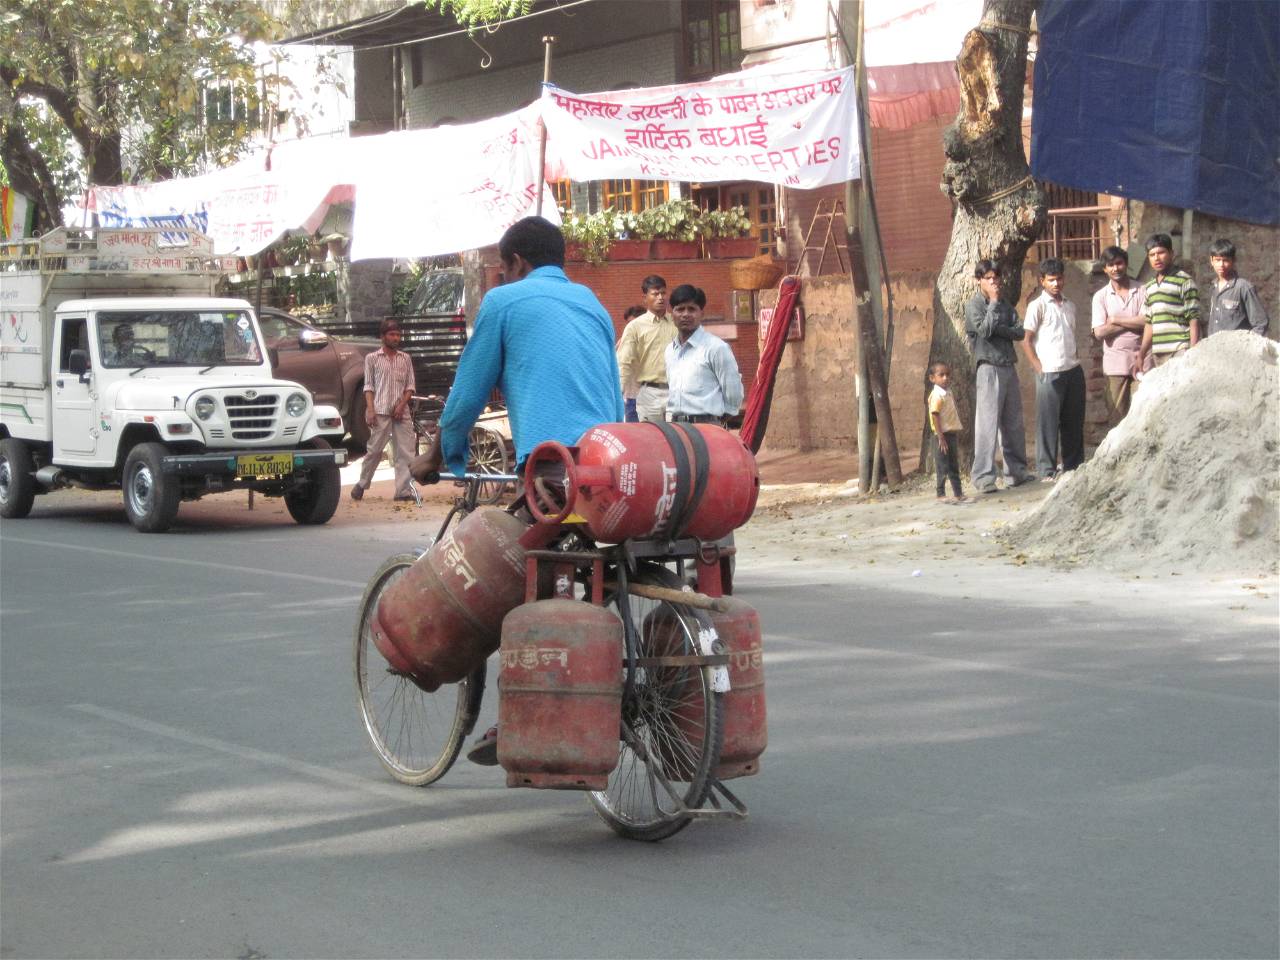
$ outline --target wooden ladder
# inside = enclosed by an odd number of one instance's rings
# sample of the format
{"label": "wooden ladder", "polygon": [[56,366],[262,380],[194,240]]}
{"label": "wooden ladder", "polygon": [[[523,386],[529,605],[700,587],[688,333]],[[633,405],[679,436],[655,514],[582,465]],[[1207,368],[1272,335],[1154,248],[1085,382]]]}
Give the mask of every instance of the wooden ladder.
{"label": "wooden ladder", "polygon": [[[842,273],[848,273],[848,266],[840,244],[833,236],[836,217],[845,222],[845,211],[843,199],[834,198],[819,200],[812,219],[804,238],[804,244],[793,273],[803,276],[817,276],[821,275],[829,247],[833,249],[838,264]],[[814,251],[819,253],[817,269],[807,273],[803,272],[808,263],[808,254]],[[815,245],[812,240],[821,220],[825,227],[820,244]],[[829,201],[830,209],[823,208]]]}

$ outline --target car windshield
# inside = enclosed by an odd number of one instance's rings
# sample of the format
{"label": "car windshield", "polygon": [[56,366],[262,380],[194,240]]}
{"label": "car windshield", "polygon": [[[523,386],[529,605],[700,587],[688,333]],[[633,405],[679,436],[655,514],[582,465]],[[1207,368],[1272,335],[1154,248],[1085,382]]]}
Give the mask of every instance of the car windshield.
{"label": "car windshield", "polygon": [[108,368],[189,365],[259,365],[262,360],[262,351],[247,310],[209,310],[191,311],[165,310],[161,311],[113,311],[100,314],[98,320],[99,349],[103,365]]}
{"label": "car windshield", "polygon": [[464,278],[461,271],[453,270],[428,271],[423,274],[410,300],[406,311],[406,315],[443,314],[456,314],[462,309],[463,303]]}

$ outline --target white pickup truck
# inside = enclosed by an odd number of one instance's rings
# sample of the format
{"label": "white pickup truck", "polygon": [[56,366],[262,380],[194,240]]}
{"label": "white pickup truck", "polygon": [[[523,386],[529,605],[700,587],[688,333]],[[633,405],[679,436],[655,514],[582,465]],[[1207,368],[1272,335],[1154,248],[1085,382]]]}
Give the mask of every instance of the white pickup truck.
{"label": "white pickup truck", "polygon": [[127,517],[140,532],[162,532],[172,524],[181,503],[217,491],[246,487],[268,496],[282,496],[291,516],[300,524],[322,524],[333,516],[340,498],[339,468],[346,452],[332,448],[345,434],[339,411],[331,406],[317,406],[304,386],[274,378],[254,312],[246,301],[211,296],[225,263],[214,257],[207,237],[150,230],[99,230],[91,239],[61,227],[39,239],[0,243],[0,518],[20,518],[30,513],[35,496],[63,487],[122,490]]}

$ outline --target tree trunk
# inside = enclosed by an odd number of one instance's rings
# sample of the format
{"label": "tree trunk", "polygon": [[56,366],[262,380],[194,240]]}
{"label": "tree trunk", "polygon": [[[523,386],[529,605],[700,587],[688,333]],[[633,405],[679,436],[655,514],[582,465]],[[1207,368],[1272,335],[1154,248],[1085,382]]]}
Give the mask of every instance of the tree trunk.
{"label": "tree trunk", "polygon": [[38,236],[49,229],[62,223],[62,199],[52,175],[40,154],[26,141],[15,117],[4,125],[3,133],[0,137],[0,158],[8,173],[10,184],[16,191],[30,198],[35,206],[35,215],[33,221],[33,233]]}
{"label": "tree trunk", "polygon": [[123,184],[122,143],[121,133],[114,131],[108,131],[94,136],[87,158],[87,180],[90,185],[111,186]]}
{"label": "tree trunk", "polygon": [[[1002,297],[1016,306],[1021,294],[1021,272],[1026,253],[1041,231],[1046,217],[1045,195],[1030,176],[1022,138],[1022,120],[1030,20],[1039,0],[985,0],[982,22],[965,37],[957,63],[963,95],[958,119],[943,133],[946,161],[941,188],[955,203],[951,241],[935,285],[932,359],[946,362],[951,368],[951,388],[965,427],[961,439],[961,461],[972,462],[975,370],[972,353],[964,333],[964,306],[977,290],[972,270],[979,259],[989,258],[997,261],[1004,284]],[[928,461],[929,429],[926,422],[920,461],[922,469]]]}

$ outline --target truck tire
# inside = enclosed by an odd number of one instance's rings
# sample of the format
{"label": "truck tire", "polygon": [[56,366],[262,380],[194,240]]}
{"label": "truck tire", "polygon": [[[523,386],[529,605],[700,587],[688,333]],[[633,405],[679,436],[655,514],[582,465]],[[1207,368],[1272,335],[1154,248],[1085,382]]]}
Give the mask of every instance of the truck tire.
{"label": "truck tire", "polygon": [[364,383],[359,383],[358,390],[351,404],[351,412],[347,425],[350,439],[348,446],[352,452],[364,452],[367,448],[371,431],[366,419],[366,412],[367,398],[364,391]]}
{"label": "truck tire", "polygon": [[177,478],[163,474],[161,468],[162,459],[167,451],[161,443],[149,442],[136,445],[130,452],[125,462],[122,487],[125,510],[129,520],[138,531],[146,533],[159,533],[168,529],[176,515],[180,504],[181,488]]}
{"label": "truck tire", "polygon": [[15,438],[0,439],[0,518],[14,519],[26,517],[32,508],[37,486],[30,452],[25,443]]}
{"label": "truck tire", "polygon": [[[284,497],[286,506],[290,514],[297,523],[307,525],[318,525],[327,522],[335,513],[340,499],[341,479],[338,464],[332,463],[323,466],[311,468],[310,478],[306,483],[287,491]],[[330,444],[322,438],[314,438],[308,445],[313,449],[330,449]]]}

